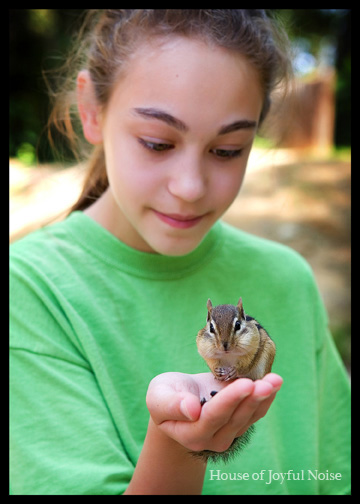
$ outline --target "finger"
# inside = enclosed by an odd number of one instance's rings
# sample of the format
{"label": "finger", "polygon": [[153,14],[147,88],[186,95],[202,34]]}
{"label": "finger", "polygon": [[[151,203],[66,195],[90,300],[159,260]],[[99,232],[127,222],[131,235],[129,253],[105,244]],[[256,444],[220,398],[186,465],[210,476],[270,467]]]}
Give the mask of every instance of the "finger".
{"label": "finger", "polygon": [[260,403],[264,401],[273,391],[273,386],[269,383],[262,383],[258,382],[252,382],[253,385],[252,392],[239,403],[231,416],[226,423],[221,426],[213,436],[213,442],[218,448],[221,451],[228,448],[235,438],[240,436],[246,432],[252,423],[251,419],[258,407]]}
{"label": "finger", "polygon": [[[249,428],[249,426],[253,424],[265,416],[276,396],[278,390],[274,389],[272,393],[267,398],[263,395],[261,399],[258,399],[258,405],[253,411],[252,415],[248,418],[247,425],[243,428],[239,429],[236,434],[236,438],[241,435]],[[242,417],[242,421],[245,419]]]}
{"label": "finger", "polygon": [[218,435],[234,436],[241,431],[244,432],[248,427],[256,411],[262,402],[266,400],[275,391],[270,383],[259,381],[253,382],[253,392],[241,402],[234,411],[227,423],[221,430],[222,432]]}
{"label": "finger", "polygon": [[254,412],[253,417],[252,415],[251,422],[253,423],[257,421],[261,418],[264,417],[271,405],[275,398],[277,393],[281,388],[283,380],[280,376],[273,373],[267,375],[263,378],[263,382],[264,381],[272,384],[273,390],[271,394],[267,397],[264,395],[262,395],[263,399],[260,403],[258,408]]}
{"label": "finger", "polygon": [[248,430],[249,427],[265,416],[273,401],[275,397],[276,393],[276,391],[270,398],[263,401],[255,411],[244,427],[240,428],[237,432],[234,437],[238,437]]}
{"label": "finger", "polygon": [[263,387],[259,393],[259,389],[255,389],[258,393],[258,400],[260,400],[259,406],[255,410],[250,420],[251,423],[254,423],[263,417],[264,417],[271,405],[275,398],[277,393],[281,388],[283,380],[280,376],[274,373],[270,373],[263,378],[262,381],[272,384],[273,389],[270,395],[266,395],[266,391]]}
{"label": "finger", "polygon": [[268,373],[263,379],[263,380],[269,382],[277,391],[280,390],[281,387],[283,383],[283,378],[280,376],[274,373]]}
{"label": "finger", "polygon": [[251,418],[255,410],[259,407],[260,403],[264,401],[269,398],[274,391],[273,387],[268,381],[258,380],[254,382],[254,388],[252,392],[241,404],[234,413],[234,419],[239,419],[245,421]]}
{"label": "finger", "polygon": [[244,378],[236,380],[228,385],[214,396],[209,402],[205,403],[202,410],[201,417],[207,425],[214,433],[223,426],[227,424],[238,407],[244,401],[251,395],[254,389],[255,385],[252,380]]}

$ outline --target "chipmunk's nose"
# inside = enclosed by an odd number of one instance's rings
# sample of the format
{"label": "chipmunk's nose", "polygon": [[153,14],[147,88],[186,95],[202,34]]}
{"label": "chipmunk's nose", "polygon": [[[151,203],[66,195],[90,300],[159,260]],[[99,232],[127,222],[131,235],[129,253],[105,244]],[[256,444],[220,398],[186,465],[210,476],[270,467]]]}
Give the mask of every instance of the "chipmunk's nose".
{"label": "chipmunk's nose", "polygon": [[225,351],[227,351],[228,347],[228,342],[223,342],[223,346]]}

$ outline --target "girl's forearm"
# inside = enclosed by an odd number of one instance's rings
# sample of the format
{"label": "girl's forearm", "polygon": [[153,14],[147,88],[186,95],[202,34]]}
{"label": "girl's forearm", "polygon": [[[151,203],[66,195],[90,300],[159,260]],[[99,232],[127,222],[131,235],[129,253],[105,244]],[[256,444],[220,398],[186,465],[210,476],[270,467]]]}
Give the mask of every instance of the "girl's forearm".
{"label": "girl's forearm", "polygon": [[129,495],[134,494],[141,494],[145,495],[158,494],[176,495],[185,494],[201,494],[206,467],[205,462],[192,456],[187,449],[166,435],[150,418],[147,433],[141,453],[132,478],[125,494]]}

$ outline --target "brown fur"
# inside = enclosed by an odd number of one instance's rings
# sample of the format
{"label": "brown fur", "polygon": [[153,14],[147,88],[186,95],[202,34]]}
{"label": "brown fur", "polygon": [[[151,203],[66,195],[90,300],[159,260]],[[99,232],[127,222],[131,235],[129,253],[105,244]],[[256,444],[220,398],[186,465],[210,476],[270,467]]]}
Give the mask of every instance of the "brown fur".
{"label": "brown fur", "polygon": [[[237,305],[221,305],[213,307],[210,298],[207,303],[208,313],[206,326],[197,333],[197,345],[199,353],[205,360],[211,371],[218,380],[226,381],[242,377],[247,377],[253,380],[260,379],[271,371],[276,351],[275,345],[264,328],[254,319],[245,315],[241,297]],[[240,329],[234,324],[240,325]]]}

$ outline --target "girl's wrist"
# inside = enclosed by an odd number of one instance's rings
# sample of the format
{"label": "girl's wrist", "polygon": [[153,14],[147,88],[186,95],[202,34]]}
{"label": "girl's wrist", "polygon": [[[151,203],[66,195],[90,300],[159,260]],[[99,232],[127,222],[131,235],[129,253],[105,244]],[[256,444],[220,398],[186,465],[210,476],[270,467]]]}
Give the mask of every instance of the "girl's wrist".
{"label": "girl's wrist", "polygon": [[202,459],[194,458],[189,450],[163,432],[161,429],[150,417],[147,433],[142,450],[137,463],[133,477],[125,494],[201,494],[206,467],[206,463]]}

